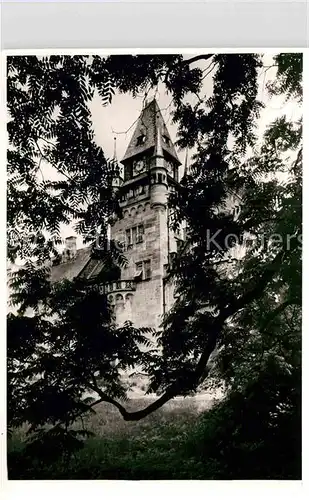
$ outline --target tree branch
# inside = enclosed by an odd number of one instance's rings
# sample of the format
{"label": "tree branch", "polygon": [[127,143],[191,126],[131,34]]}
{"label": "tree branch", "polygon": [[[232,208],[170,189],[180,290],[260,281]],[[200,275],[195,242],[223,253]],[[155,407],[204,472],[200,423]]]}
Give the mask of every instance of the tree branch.
{"label": "tree branch", "polygon": [[[35,143],[38,149],[41,156],[41,159],[45,159],[50,165],[56,169],[58,173],[64,176],[71,182],[74,184],[75,182],[75,180],[59,169],[60,168],[49,159],[42,151],[37,141],[35,141]],[[40,138],[42,139],[41,136]]]}
{"label": "tree branch", "polygon": [[209,67],[210,66],[211,66],[210,68],[203,76],[202,80],[204,80],[214,69],[216,65],[216,61],[215,63],[212,62],[208,67],[207,70]]}
{"label": "tree branch", "polygon": [[207,60],[214,56],[214,54],[210,54],[206,55],[201,55],[193,57],[189,59],[184,60],[183,63],[188,65],[196,62],[200,60]]}
{"label": "tree branch", "polygon": [[100,396],[100,400],[92,404],[93,405],[102,402],[106,402],[111,404],[117,408],[125,421],[137,421],[142,419],[153,412],[161,407],[168,401],[177,395],[177,391],[175,391],[175,388],[170,388],[158,399],[145,408],[134,412],[128,412],[123,405],[106,394],[96,385],[89,384],[88,387],[98,394]]}
{"label": "tree branch", "polygon": [[276,308],[268,314],[260,330],[262,334],[267,328],[270,323],[282,312],[290,305],[297,305],[301,306],[301,301],[297,299],[292,299],[286,301],[282,303]]}
{"label": "tree branch", "polygon": [[[168,78],[172,70],[173,70],[178,67],[189,66],[189,65],[201,60],[207,60],[214,56],[214,54],[206,54],[204,55],[200,55],[193,57],[189,59],[185,59],[180,62],[170,67],[165,73],[163,81],[166,83],[168,82]],[[204,79],[207,75],[206,75],[202,78]],[[208,69],[207,67],[206,70]],[[213,67],[211,70],[212,71]]]}
{"label": "tree branch", "polygon": [[137,421],[142,419],[161,407],[167,402],[175,397],[181,390],[193,388],[206,378],[209,372],[207,366],[209,359],[217,344],[224,322],[230,317],[255,299],[259,298],[262,294],[267,285],[277,271],[281,263],[284,256],[284,251],[281,251],[267,267],[257,285],[246,293],[241,297],[220,312],[219,316],[215,318],[211,331],[208,336],[208,340],[198,363],[190,381],[187,387],[180,386],[180,381],[174,383],[167,389],[163,395],[144,409],[133,412],[128,412],[123,405],[104,393],[95,382],[94,385],[89,384],[89,388],[96,392],[101,397],[100,402],[107,402],[115,406],[126,421]]}

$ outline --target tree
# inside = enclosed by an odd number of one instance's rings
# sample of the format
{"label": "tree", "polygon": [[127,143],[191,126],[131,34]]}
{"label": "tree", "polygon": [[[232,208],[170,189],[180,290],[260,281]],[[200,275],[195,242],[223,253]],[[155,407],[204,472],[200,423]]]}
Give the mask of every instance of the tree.
{"label": "tree", "polygon": [[[284,118],[277,119],[267,130],[261,146],[255,134],[256,122],[263,105],[257,100],[259,75],[264,69],[261,56],[254,54],[206,54],[185,61],[182,56],[112,56],[107,58],[91,57],[10,58],[8,62],[8,104],[11,120],[8,124],[10,147],[8,153],[8,229],[17,229],[23,236],[24,243],[9,249],[9,257],[37,258],[36,265],[29,263],[14,278],[14,302],[21,305],[20,313],[30,306],[36,310],[36,317],[12,316],[8,317],[8,333],[10,422],[15,425],[27,419],[35,430],[48,421],[66,430],[69,424],[100,401],[106,401],[115,405],[126,420],[140,420],[178,394],[191,394],[211,375],[225,377],[229,387],[245,390],[250,369],[258,370],[254,349],[263,343],[263,356],[285,371],[290,364],[299,369],[298,343],[299,331],[287,332],[281,328],[283,313],[290,317],[301,301],[301,123],[293,123]],[[95,145],[87,104],[97,87],[104,103],[109,103],[115,90],[136,93],[157,85],[162,80],[172,96],[174,105],[173,119],[178,126],[180,147],[196,147],[191,172],[182,179],[178,192],[170,200],[176,226],[185,219],[189,228],[187,251],[181,252],[170,270],[170,279],[177,279],[179,298],[165,319],[157,339],[163,355],[153,350],[143,353],[138,346],[147,342],[143,331],[138,331],[129,323],[122,329],[113,328],[106,299],[80,281],[51,286],[44,270],[38,266],[51,256],[60,237],[60,224],[76,219],[76,231],[90,235],[99,230],[104,238],[108,218],[118,207],[111,179],[117,175],[118,166],[106,160],[102,150]],[[149,392],[162,393],[159,398],[143,410],[129,413],[121,401],[126,391],[120,380],[118,369],[138,364],[150,375]],[[270,92],[301,99],[301,56],[297,54],[280,54],[273,60],[277,71],[275,82],[269,85]],[[123,257],[112,243],[112,251],[102,250],[99,257],[107,260],[107,270],[115,263],[121,265]],[[60,181],[44,180],[44,161],[52,166],[61,177]],[[203,78],[212,75],[213,91],[211,96],[200,96]],[[228,203],[232,194],[240,198],[240,215],[235,219],[232,205]],[[101,398],[97,401],[82,399],[85,389],[91,389]],[[234,261],[230,251],[238,245],[242,247],[245,256]],[[282,338],[295,347],[295,358],[290,359],[289,348],[279,348]],[[205,70],[192,67],[197,61],[207,61]],[[187,93],[196,94],[196,103],[188,104]],[[45,245],[33,235],[44,231]],[[35,401],[46,401],[39,411]],[[225,244],[230,235],[234,235],[232,244]],[[218,350],[214,368],[210,362]],[[250,246],[242,244],[250,235]],[[50,412],[51,400],[57,413]],[[283,182],[278,176],[279,171],[285,175]],[[120,361],[116,368],[114,363],[116,356]]]}

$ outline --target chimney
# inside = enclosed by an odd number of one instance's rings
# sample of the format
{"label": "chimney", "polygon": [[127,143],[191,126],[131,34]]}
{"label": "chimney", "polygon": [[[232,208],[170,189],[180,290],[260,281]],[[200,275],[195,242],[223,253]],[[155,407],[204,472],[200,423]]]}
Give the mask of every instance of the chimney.
{"label": "chimney", "polygon": [[77,250],[76,245],[76,239],[78,239],[74,236],[70,236],[70,237],[65,238],[65,247],[62,256],[62,262],[66,262],[75,258]]}

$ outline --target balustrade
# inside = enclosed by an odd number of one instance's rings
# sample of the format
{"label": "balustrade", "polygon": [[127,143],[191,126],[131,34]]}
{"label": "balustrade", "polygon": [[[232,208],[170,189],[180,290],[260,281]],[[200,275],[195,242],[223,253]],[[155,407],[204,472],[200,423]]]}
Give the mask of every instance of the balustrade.
{"label": "balustrade", "polygon": [[101,293],[110,293],[124,291],[135,291],[136,289],[136,285],[134,281],[132,280],[118,280],[117,282],[113,282],[105,284],[97,284],[92,286],[92,288],[100,292]]}

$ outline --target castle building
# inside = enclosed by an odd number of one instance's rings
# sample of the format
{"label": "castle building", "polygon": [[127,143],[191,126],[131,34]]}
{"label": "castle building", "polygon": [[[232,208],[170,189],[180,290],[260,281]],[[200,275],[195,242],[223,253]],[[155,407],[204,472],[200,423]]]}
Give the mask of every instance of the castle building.
{"label": "castle building", "polygon": [[[120,180],[120,206],[122,214],[114,222],[110,229],[111,239],[120,243],[127,260],[127,265],[121,269],[119,279],[104,284],[104,290],[115,311],[116,323],[121,324],[128,319],[137,327],[146,326],[158,328],[165,312],[169,310],[174,300],[174,285],[166,280],[166,270],[171,259],[177,250],[177,246],[182,239],[181,230],[176,234],[171,228],[170,220],[171,216],[168,206],[168,197],[178,184],[180,162],[163,117],[155,99],[145,105],[139,118],[123,159],[123,176]],[[93,258],[89,248],[77,250],[74,237],[69,237],[66,242],[67,247],[64,252],[62,262],[52,268],[52,281],[65,278],[71,279],[77,276],[81,276],[92,279],[99,275],[104,263]]]}

